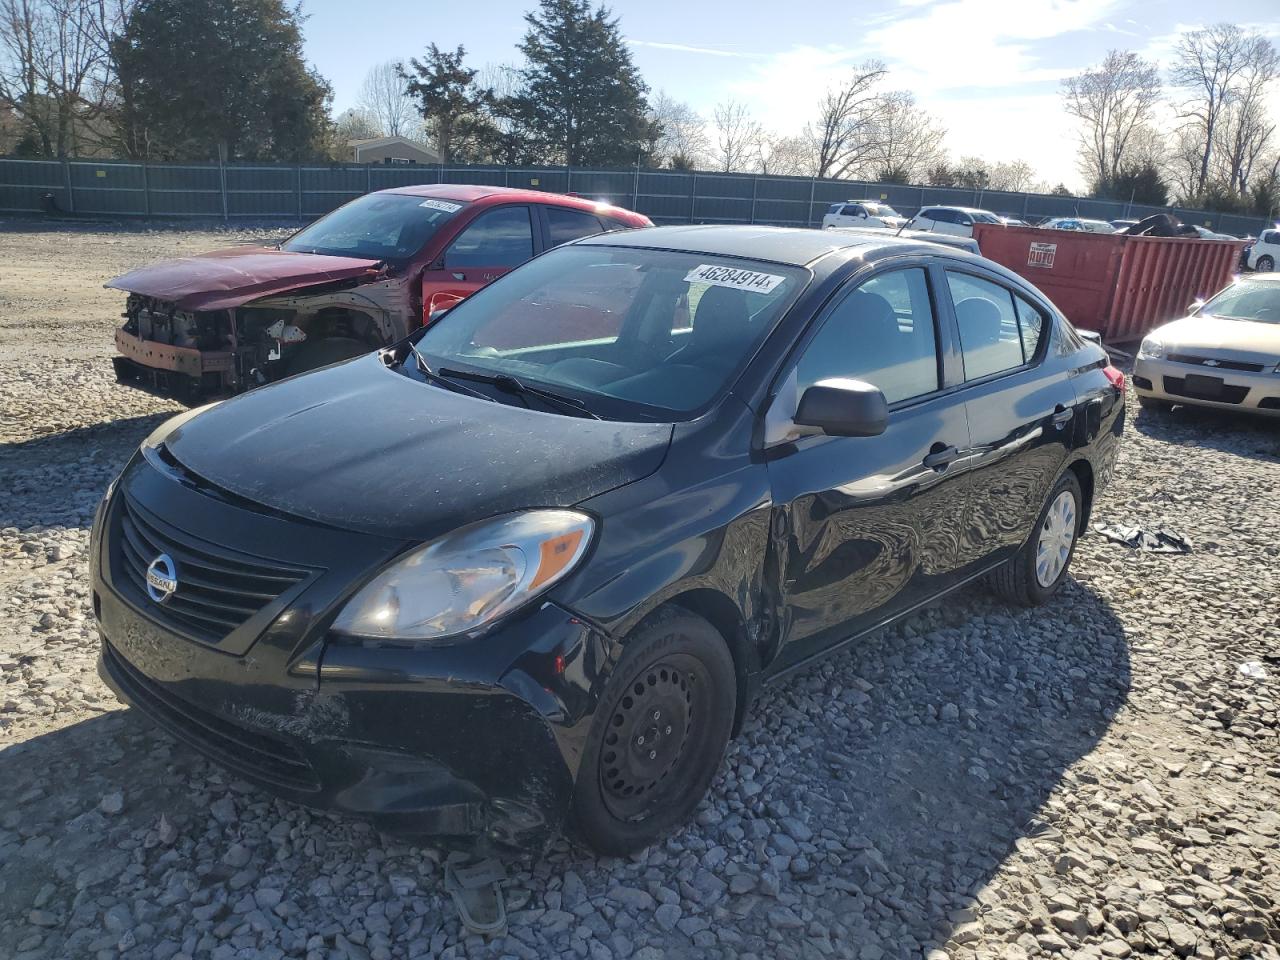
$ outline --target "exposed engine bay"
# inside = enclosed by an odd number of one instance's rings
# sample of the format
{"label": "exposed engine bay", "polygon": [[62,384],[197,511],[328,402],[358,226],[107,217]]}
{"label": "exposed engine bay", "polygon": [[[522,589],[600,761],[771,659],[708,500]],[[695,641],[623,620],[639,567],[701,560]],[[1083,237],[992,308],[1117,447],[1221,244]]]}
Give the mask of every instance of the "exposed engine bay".
{"label": "exposed engine bay", "polygon": [[404,337],[420,323],[420,309],[402,277],[363,283],[350,281],[265,297],[226,309],[202,311],[180,310],[174,303],[130,292],[124,312],[125,323],[115,332],[119,356],[112,358],[119,381],[191,403],[200,403],[366,353]]}

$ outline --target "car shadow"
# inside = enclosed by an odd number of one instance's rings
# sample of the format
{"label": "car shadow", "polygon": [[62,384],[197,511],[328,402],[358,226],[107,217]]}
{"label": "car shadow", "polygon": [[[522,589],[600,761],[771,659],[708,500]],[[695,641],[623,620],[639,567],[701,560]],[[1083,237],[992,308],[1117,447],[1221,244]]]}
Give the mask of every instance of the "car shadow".
{"label": "car shadow", "polygon": [[0,501],[0,527],[12,526],[23,530],[53,527],[89,527],[97,503],[107,486],[150,432],[174,414],[170,411],[106,421],[18,441],[0,443],[0,487],[9,494]]}
{"label": "car shadow", "polygon": [[[1052,604],[1034,611],[1013,610],[977,592],[936,606],[765,691],[692,825],[628,861],[600,858],[560,840],[539,861],[510,863],[511,944],[525,954],[535,932],[566,951],[577,920],[548,935],[549,917],[582,916],[604,943],[621,932],[633,946],[654,945],[667,957],[759,955],[817,956],[833,949],[879,946],[886,957],[916,956],[947,943],[975,910],[1002,909],[981,894],[1020,843],[1053,837],[1045,803],[1068,769],[1097,745],[1131,688],[1126,630],[1105,601],[1086,585],[1070,580]],[[316,886],[316,878],[355,876],[377,861],[382,875],[360,883],[361,896],[395,900],[385,878],[399,873],[413,879],[435,932],[457,936],[459,921],[443,890],[438,851],[384,837],[357,820],[315,812],[267,796],[156,730],[134,710],[99,715],[0,751],[0,901],[0,931],[21,929],[31,909],[44,912],[43,945],[33,956],[90,955],[110,939],[99,905],[135,898],[140,884],[167,892],[150,911],[135,906],[134,921],[179,942],[199,928],[192,909],[241,896],[246,883],[279,887],[304,917],[348,916],[350,903]],[[658,926],[646,892],[619,903],[619,886],[677,891],[690,924]],[[232,855],[241,841],[251,852],[247,867]],[[745,886],[733,881],[734,870],[751,878]]]}
{"label": "car shadow", "polygon": [[1132,421],[1136,430],[1146,437],[1175,444],[1209,448],[1253,459],[1280,461],[1280,418],[1252,415],[1205,407],[1179,405],[1167,410],[1141,409]]}

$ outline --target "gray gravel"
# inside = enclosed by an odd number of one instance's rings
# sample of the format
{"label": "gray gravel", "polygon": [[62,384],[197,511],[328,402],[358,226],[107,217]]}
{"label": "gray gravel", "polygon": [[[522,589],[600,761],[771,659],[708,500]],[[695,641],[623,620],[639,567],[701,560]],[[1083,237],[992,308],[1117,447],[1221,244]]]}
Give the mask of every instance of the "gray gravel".
{"label": "gray gravel", "polygon": [[[1280,958],[1280,636],[1276,599],[1280,594],[1280,428],[1182,412],[1153,419],[1134,409],[1116,483],[1097,511],[1098,522],[1166,524],[1193,540],[1190,556],[1145,556],[1089,536],[1075,557],[1075,578],[1048,609],[1015,612],[974,590],[765,693],[692,826],[631,860],[600,859],[561,842],[541,862],[508,864],[509,935],[491,940],[466,936],[443,889],[443,852],[382,837],[366,825],[279,802],[217,768],[121,707],[94,674],[96,647],[85,584],[88,525],[97,496],[140,438],[175,407],[114,385],[107,364],[119,298],[97,284],[137,262],[260,235],[264,232],[0,227],[0,701],[0,957],[151,958],[623,957],[1110,958],[1133,956]],[[1266,678],[1240,675],[1244,661],[1261,662]]]}

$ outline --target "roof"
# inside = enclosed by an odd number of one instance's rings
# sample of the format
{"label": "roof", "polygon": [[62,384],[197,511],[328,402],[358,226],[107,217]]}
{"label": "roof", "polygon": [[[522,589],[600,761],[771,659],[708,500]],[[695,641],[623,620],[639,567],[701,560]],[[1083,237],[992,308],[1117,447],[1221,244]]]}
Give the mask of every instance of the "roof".
{"label": "roof", "polygon": [[693,225],[656,227],[639,231],[599,235],[581,242],[592,244],[662,249],[764,260],[787,265],[805,266],[835,252],[857,248],[869,254],[888,248],[902,249],[919,248],[927,245],[915,239],[900,238],[885,230],[881,237],[874,234],[799,228],[734,225]]}
{"label": "roof", "polygon": [[968,213],[977,213],[992,214],[993,212],[984,208],[942,204],[927,204],[921,209],[943,209],[960,211]]}
{"label": "roof", "polygon": [[400,194],[450,200],[467,203],[474,202],[496,203],[503,202],[532,202],[562,206],[612,217],[635,226],[649,226],[649,221],[641,215],[621,207],[584,198],[538,190],[463,184],[422,184],[396,187],[378,192]]}

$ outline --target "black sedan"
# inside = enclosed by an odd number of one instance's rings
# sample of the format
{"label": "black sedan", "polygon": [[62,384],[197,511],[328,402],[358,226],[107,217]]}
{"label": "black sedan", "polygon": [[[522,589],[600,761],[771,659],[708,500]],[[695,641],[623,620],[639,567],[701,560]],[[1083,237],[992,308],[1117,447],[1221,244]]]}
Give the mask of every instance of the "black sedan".
{"label": "black sedan", "polygon": [[578,241],[532,260],[397,345],[177,417],[154,432],[108,491],[93,526],[93,603],[102,634],[101,674],[123,699],[236,772],[296,801],[369,817],[386,829],[536,850],[566,824],[601,852],[634,851],[687,819],[704,794],[756,693],[765,685],[980,577],[1014,603],[1043,604],[1065,579],[1075,543],[1112,471],[1123,422],[1123,378],[1033,286],[982,258],[912,239],[834,232],[716,226],[651,229]]}

